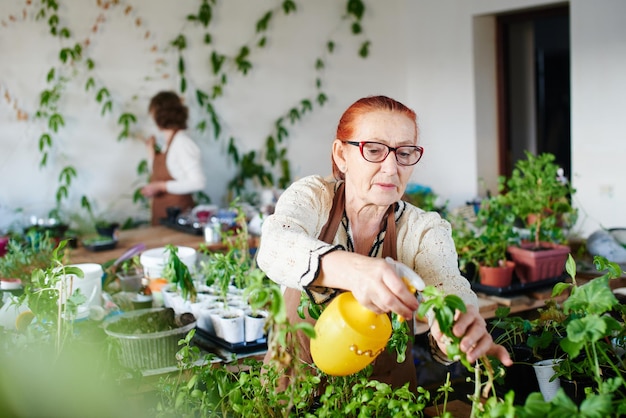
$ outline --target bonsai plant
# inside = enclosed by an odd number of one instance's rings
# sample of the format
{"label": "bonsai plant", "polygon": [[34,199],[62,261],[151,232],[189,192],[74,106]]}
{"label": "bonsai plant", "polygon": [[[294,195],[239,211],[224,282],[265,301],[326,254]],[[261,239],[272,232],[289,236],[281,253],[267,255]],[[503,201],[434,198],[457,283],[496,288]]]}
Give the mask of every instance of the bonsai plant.
{"label": "bonsai plant", "polygon": [[577,211],[572,205],[570,200],[575,191],[563,177],[561,169],[554,162],[554,154],[546,153],[535,156],[526,150],[526,159],[517,162],[510,178],[500,177],[499,186],[505,202],[530,234],[530,239],[518,246],[510,246],[509,251],[516,264],[516,272],[522,282],[537,281],[561,275],[570,249],[566,244],[565,230],[576,222]]}

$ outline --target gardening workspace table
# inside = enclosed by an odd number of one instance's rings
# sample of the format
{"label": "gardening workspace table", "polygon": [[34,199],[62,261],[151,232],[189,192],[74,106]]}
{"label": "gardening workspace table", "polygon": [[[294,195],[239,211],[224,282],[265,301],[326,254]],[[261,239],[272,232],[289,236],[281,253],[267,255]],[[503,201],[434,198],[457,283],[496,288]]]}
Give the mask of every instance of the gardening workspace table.
{"label": "gardening workspace table", "polygon": [[[228,249],[223,243],[211,244],[205,243],[204,236],[179,231],[162,225],[149,226],[119,231],[119,238],[115,249],[100,251],[93,251],[89,250],[79,243],[78,248],[69,249],[69,261],[74,264],[81,263],[95,263],[102,264],[118,258],[131,248],[139,244],[144,244],[146,249],[161,247],[168,245],[185,246],[197,249],[204,244],[210,251],[220,251]],[[550,297],[551,286],[546,289],[542,289],[514,296],[497,296],[483,294],[477,291],[478,297],[479,310],[485,319],[494,317],[496,309],[500,306],[509,306],[512,313],[528,311],[533,311],[544,306],[546,299]],[[258,244],[258,237],[254,237],[250,243],[250,247],[255,248]],[[418,327],[417,332],[427,331],[427,324],[418,324],[425,329]]]}
{"label": "gardening workspace table", "polygon": [[[184,246],[198,249],[201,244],[205,245],[210,251],[219,251],[228,249],[225,245],[220,243],[214,244],[205,243],[204,235],[196,235],[176,230],[162,225],[156,226],[149,226],[119,231],[119,237],[116,247],[110,250],[96,251],[87,250],[80,242],[77,248],[69,249],[69,260],[72,264],[85,263],[95,263],[102,264],[108,261],[116,259],[135,246],[139,244],[144,244],[146,249],[164,247],[169,244],[177,246]],[[251,248],[257,245],[254,239],[251,243]]]}

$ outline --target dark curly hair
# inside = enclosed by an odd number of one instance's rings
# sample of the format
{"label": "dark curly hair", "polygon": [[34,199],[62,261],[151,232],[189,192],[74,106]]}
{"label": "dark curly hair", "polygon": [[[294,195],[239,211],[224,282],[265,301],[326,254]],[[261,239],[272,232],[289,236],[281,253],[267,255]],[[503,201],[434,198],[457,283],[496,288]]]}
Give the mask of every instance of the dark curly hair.
{"label": "dark curly hair", "polygon": [[168,91],[163,91],[156,94],[150,101],[148,109],[149,112],[153,117],[158,127],[162,129],[187,129],[188,109],[183,103],[183,102],[176,92]]}

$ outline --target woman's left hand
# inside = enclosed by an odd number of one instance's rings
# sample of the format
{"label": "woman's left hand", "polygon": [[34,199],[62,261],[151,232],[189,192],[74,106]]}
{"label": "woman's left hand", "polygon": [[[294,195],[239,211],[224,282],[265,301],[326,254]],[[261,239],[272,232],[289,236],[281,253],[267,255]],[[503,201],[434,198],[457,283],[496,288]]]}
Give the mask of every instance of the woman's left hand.
{"label": "woman's left hand", "polygon": [[[512,365],[512,361],[508,352],[503,346],[494,343],[493,340],[486,327],[486,322],[480,314],[477,307],[473,305],[468,305],[465,313],[456,312],[455,321],[452,331],[455,336],[462,338],[460,345],[461,350],[466,353],[467,360],[472,364],[479,358],[486,355],[492,356],[497,358],[506,366]],[[446,353],[447,338],[441,331],[437,322],[435,320],[431,328],[431,333],[442,352]]]}

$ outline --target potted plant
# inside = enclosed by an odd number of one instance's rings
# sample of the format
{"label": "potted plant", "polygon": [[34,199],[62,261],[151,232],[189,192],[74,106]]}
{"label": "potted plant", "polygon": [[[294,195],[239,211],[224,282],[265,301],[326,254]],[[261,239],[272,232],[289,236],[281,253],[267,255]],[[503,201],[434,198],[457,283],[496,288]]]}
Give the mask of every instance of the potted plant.
{"label": "potted plant", "polygon": [[496,287],[508,287],[512,282],[514,263],[506,258],[508,247],[518,242],[519,238],[513,227],[515,216],[504,202],[503,196],[495,196],[483,201],[479,209],[471,232],[467,236],[459,255],[463,264],[472,263],[478,271],[480,283],[484,285]]}
{"label": "potted plant", "polygon": [[104,330],[114,343],[112,347],[118,350],[117,354],[121,365],[130,369],[151,370],[160,369],[176,365],[176,356],[178,341],[186,336],[196,325],[195,317],[190,313],[176,314],[172,308],[150,308],[126,312],[108,319],[104,321],[103,326]]}
{"label": "potted plant", "polygon": [[506,206],[508,205],[526,230],[530,232],[530,240],[509,247],[509,252],[516,265],[516,273],[523,283],[537,281],[560,276],[563,272],[565,262],[570,251],[564,231],[575,224],[577,213],[570,200],[575,191],[563,177],[561,168],[554,163],[554,154],[546,153],[535,156],[526,150],[526,160],[518,160],[510,177],[499,177],[500,190],[504,197]]}
{"label": "potted plant", "polygon": [[161,289],[164,303],[166,307],[172,307],[179,314],[192,311],[192,305],[196,303],[198,293],[189,268],[181,259],[178,255],[178,247],[169,244],[165,246],[165,251],[168,255],[163,270],[163,278],[169,283]]}
{"label": "potted plant", "polygon": [[8,242],[5,255],[0,258],[0,279],[20,280],[22,286],[30,285],[32,272],[38,269],[44,269],[50,265],[55,250],[56,244],[47,233],[41,234],[31,232],[21,238],[13,237]]}
{"label": "potted plant", "polygon": [[123,261],[117,265],[116,271],[116,275],[119,280],[121,292],[137,292],[140,290],[144,276],[143,267],[141,264],[139,255],[135,255],[130,258]]}
{"label": "potted plant", "polygon": [[[599,271],[606,271],[605,274],[579,286],[576,280],[576,264],[570,255],[565,268],[572,279],[572,283],[563,283],[556,285],[553,294],[559,294],[566,290],[570,291],[569,297],[563,302],[562,309],[566,317],[564,324],[567,334],[560,344],[565,354],[555,369],[562,382],[570,383],[572,391],[568,394],[576,401],[581,402],[585,393],[583,387],[588,386],[593,391],[601,392],[610,377],[617,386],[614,391],[621,387],[621,395],[624,399],[626,387],[626,364],[618,351],[626,340],[626,332],[624,328],[624,316],[626,309],[620,305],[609,284],[609,280],[622,276],[622,271],[618,264],[609,262],[604,258],[596,256],[593,261]],[[609,313],[616,309],[620,313],[622,323]]]}

